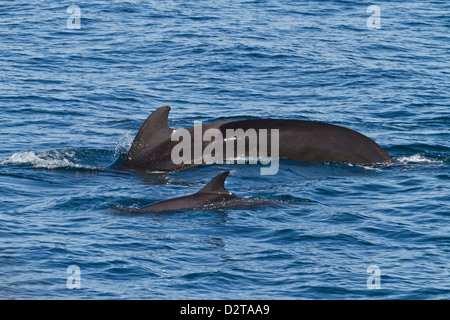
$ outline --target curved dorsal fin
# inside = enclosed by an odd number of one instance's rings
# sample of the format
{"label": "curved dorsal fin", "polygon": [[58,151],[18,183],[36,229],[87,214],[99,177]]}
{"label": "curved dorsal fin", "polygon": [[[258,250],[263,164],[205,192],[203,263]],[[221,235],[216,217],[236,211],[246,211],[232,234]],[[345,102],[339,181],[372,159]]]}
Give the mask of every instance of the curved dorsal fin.
{"label": "curved dorsal fin", "polygon": [[204,187],[199,191],[196,193],[209,193],[228,194],[232,194],[227,190],[225,189],[224,184],[226,178],[229,174],[230,172],[229,171],[225,171],[214,178]]}
{"label": "curved dorsal fin", "polygon": [[158,145],[167,139],[171,135],[173,130],[169,128],[168,123],[168,115],[171,109],[169,106],[163,106],[154,111],[146,120],[139,130],[135,138],[129,151],[129,157],[133,157],[140,154],[145,151],[150,149]]}

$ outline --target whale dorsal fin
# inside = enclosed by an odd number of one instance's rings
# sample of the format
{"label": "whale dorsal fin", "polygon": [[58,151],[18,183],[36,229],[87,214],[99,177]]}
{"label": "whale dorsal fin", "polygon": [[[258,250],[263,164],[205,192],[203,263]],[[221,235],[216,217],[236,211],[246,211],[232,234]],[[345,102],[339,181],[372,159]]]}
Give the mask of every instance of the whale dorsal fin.
{"label": "whale dorsal fin", "polygon": [[169,128],[168,123],[168,115],[171,109],[169,106],[163,106],[154,111],[146,120],[139,130],[136,136],[128,153],[129,157],[134,157],[158,145],[167,139],[171,135],[173,130]]}
{"label": "whale dorsal fin", "polygon": [[204,187],[197,193],[209,193],[228,194],[232,194],[227,190],[225,189],[224,184],[226,178],[229,174],[230,172],[229,171],[225,171],[214,178]]}

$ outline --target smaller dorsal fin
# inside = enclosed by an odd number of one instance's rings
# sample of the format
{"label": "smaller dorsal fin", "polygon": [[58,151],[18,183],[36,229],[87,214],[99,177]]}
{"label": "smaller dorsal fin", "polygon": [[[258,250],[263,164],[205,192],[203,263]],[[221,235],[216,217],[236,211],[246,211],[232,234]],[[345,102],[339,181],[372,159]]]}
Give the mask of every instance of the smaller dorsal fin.
{"label": "smaller dorsal fin", "polygon": [[225,189],[224,184],[226,178],[229,174],[230,172],[229,171],[225,171],[214,178],[204,187],[197,193],[209,193],[228,194],[232,194],[227,190]]}
{"label": "smaller dorsal fin", "polygon": [[129,157],[134,157],[158,145],[166,140],[171,135],[173,130],[168,126],[168,115],[171,109],[169,106],[165,106],[159,108],[152,113],[146,120],[139,130],[133,142],[129,152]]}

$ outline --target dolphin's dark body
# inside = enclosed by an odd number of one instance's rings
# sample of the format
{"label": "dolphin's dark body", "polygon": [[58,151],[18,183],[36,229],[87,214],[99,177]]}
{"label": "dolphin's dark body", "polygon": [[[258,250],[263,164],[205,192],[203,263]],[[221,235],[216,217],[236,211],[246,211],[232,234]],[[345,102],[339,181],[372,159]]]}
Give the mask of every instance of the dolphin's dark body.
{"label": "dolphin's dark body", "polygon": [[229,170],[220,174],[213,179],[204,187],[196,193],[191,195],[166,200],[154,203],[137,210],[142,213],[156,212],[160,212],[180,210],[188,210],[201,209],[207,207],[211,207],[226,206],[231,201],[236,200],[239,198],[225,189],[224,184],[225,180],[229,173]]}
{"label": "dolphin's dark body", "polygon": [[[269,132],[267,149],[271,151],[270,140],[270,130],[279,129],[279,157],[298,161],[317,162],[341,162],[357,164],[391,163],[392,159],[386,151],[371,139],[353,130],[335,125],[320,122],[284,119],[249,119],[247,120],[234,120],[203,124],[202,133],[209,129],[219,129],[225,138],[227,129],[241,129],[245,131],[251,128],[256,130],[265,129]],[[203,164],[194,160],[189,164],[175,164],[171,157],[172,150],[180,141],[171,141],[172,134],[175,130],[170,129],[167,122],[170,107],[166,106],[158,109],[151,114],[144,123],[137,134],[124,162],[117,169],[132,171],[176,171]],[[186,128],[191,134],[192,139],[191,143],[194,147],[194,127]],[[202,150],[212,142],[203,140],[202,145]]]}

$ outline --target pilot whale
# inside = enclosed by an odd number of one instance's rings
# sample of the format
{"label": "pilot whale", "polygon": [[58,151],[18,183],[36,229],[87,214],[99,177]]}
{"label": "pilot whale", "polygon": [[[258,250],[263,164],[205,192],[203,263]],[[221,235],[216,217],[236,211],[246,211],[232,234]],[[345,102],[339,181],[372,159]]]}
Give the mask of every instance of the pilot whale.
{"label": "pilot whale", "polygon": [[[168,116],[171,109],[168,105],[157,109],[148,117],[139,130],[132,144],[124,162],[115,168],[121,170],[144,172],[163,171],[176,171],[203,164],[208,163],[202,156],[202,152],[211,147],[211,143],[219,143],[226,147],[230,141],[227,131],[231,130],[245,132],[241,135],[233,138],[245,142],[245,154],[234,154],[235,157],[250,155],[249,138],[244,134],[250,130],[255,130],[260,140],[262,130],[266,130],[265,132],[267,137],[264,148],[272,150],[274,143],[272,132],[277,132],[277,148],[279,158],[285,158],[298,161],[313,162],[340,162],[356,164],[364,164],[387,163],[393,161],[389,154],[375,142],[363,134],[347,128],[327,123],[311,121],[288,119],[252,119],[221,121],[202,125],[200,129],[196,126],[184,129],[172,130],[168,124]],[[191,141],[186,141],[193,150],[200,146],[200,152],[189,155],[189,161],[177,162],[173,160],[173,150],[180,143],[172,138],[181,130],[191,134]],[[202,137],[211,128],[223,134],[220,141],[213,141],[216,139],[203,140],[199,146],[195,140],[197,130]],[[223,160],[229,154],[223,153]]]}
{"label": "pilot whale", "polygon": [[137,212],[141,213],[160,212],[182,210],[192,210],[210,207],[222,207],[240,198],[227,190],[224,185],[225,179],[229,175],[229,171],[225,171],[214,178],[205,186],[195,194],[179,197],[158,202],[148,205],[137,210]]}

